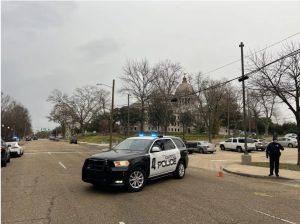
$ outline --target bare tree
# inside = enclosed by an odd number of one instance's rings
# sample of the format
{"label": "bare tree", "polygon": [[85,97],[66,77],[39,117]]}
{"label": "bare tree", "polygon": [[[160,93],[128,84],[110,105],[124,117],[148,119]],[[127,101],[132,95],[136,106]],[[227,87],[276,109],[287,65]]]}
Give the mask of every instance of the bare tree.
{"label": "bare tree", "polygon": [[28,109],[23,106],[23,105],[15,101],[14,99],[9,96],[2,93],[1,94],[1,98],[2,102],[1,109],[1,135],[4,139],[9,138],[14,134],[20,137],[23,136],[27,135],[32,133],[32,128],[30,115]]}
{"label": "bare tree", "polygon": [[72,133],[75,125],[75,114],[74,114],[72,106],[70,104],[69,96],[56,89],[52,91],[50,96],[48,97],[47,101],[52,103],[53,104],[54,104],[49,116],[48,117],[49,121],[52,121],[60,124],[62,130],[62,134],[65,139],[66,132],[66,128],[70,128]]}
{"label": "bare tree", "polygon": [[200,72],[196,77],[196,84],[199,91],[198,94],[199,110],[203,117],[206,125],[208,134],[209,142],[211,142],[214,135],[218,133],[220,125],[220,112],[221,100],[223,99],[224,93],[227,89],[222,85],[220,85],[222,81],[217,81],[207,78],[203,78]]}
{"label": "bare tree", "polygon": [[156,76],[152,72],[148,62],[146,59],[139,61],[128,61],[126,65],[123,68],[123,74],[120,78],[123,82],[122,81],[123,86],[120,91],[124,93],[129,94],[137,99],[141,104],[141,119],[140,130],[144,132],[145,112],[145,102],[149,97],[152,91],[153,87],[153,82]]}
{"label": "bare tree", "polygon": [[248,105],[251,109],[252,112],[257,116],[263,117],[262,121],[264,125],[265,129],[265,135],[268,136],[269,132],[269,128],[272,121],[271,119],[274,115],[276,95],[272,93],[266,93],[264,89],[256,89],[249,94],[251,95],[247,95],[251,98],[250,100],[249,98]]}
{"label": "bare tree", "polygon": [[105,106],[107,102],[107,92],[94,86],[86,86],[82,88],[77,88],[74,92],[72,96],[69,96],[56,89],[52,91],[51,95],[48,97],[47,101],[53,103],[53,108],[50,113],[49,120],[59,123],[61,126],[63,131],[63,135],[65,135],[65,129],[68,127],[72,132],[78,122],[80,131],[83,132],[84,126],[88,124],[91,120],[93,118],[103,110],[103,113],[105,113]]}
{"label": "bare tree", "polygon": [[102,92],[98,90],[98,88],[94,86],[85,86],[81,88],[76,88],[72,96],[70,97],[69,104],[72,108],[72,110],[75,116],[75,119],[79,124],[80,131],[83,132],[84,130],[84,126],[88,124],[96,115],[98,110],[100,110],[102,105],[100,104],[101,100],[103,104],[103,102],[102,98],[103,98]]}
{"label": "bare tree", "polygon": [[155,84],[155,88],[154,90],[156,95],[158,94],[161,101],[162,102],[161,107],[162,110],[159,116],[161,117],[163,128],[164,126],[164,132],[166,135],[167,131],[167,127],[168,127],[170,123],[174,122],[173,116],[174,116],[170,108],[173,108],[170,106],[171,102],[171,97],[175,90],[179,82],[178,83],[179,78],[183,75],[183,70],[180,64],[178,63],[173,63],[168,60],[164,61],[162,61],[157,64],[153,69],[153,74],[155,78],[154,82]]}
{"label": "bare tree", "polygon": [[284,50],[281,54],[280,59],[275,63],[268,65],[273,59],[272,55],[271,55],[264,51],[258,54],[254,54],[251,58],[251,66],[258,71],[253,77],[253,83],[258,87],[264,90],[266,94],[275,95],[290,109],[295,116],[297,124],[298,144],[298,158],[297,165],[300,165],[300,98],[300,53],[299,51],[300,47],[300,43],[294,44],[292,43],[285,46]]}

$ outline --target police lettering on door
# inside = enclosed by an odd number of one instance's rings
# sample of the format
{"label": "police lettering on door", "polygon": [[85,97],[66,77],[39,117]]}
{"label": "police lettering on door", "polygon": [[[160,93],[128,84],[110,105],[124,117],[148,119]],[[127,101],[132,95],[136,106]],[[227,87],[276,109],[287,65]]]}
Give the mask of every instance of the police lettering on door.
{"label": "police lettering on door", "polygon": [[157,165],[156,162],[156,158],[153,158],[152,160],[152,164],[151,168],[154,169],[159,169],[163,167],[171,166],[172,165],[176,165],[176,155],[174,154],[170,155],[164,155],[165,158],[163,160],[157,161]]}

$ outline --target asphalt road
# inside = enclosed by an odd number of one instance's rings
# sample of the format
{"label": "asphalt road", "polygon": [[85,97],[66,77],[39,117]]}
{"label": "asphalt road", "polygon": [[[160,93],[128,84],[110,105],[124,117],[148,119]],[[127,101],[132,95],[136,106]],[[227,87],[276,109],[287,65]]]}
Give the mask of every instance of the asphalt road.
{"label": "asphalt road", "polygon": [[97,146],[73,145],[63,142],[54,142],[47,140],[26,142],[24,155],[20,158],[13,158],[8,166],[1,169],[2,179],[1,185],[2,195],[1,201],[2,211],[2,223],[31,224],[55,223],[60,224],[95,223],[106,224],[121,224],[196,223],[224,223],[228,224],[245,223],[296,223],[300,223],[300,186],[281,181],[264,180],[231,175],[227,174],[223,177],[217,177],[216,172],[191,166],[188,169],[184,179],[179,180],[168,177],[150,182],[140,193],[129,193],[119,188],[96,188],[91,185],[81,181],[81,169],[85,158],[92,154],[99,152],[101,148]]}

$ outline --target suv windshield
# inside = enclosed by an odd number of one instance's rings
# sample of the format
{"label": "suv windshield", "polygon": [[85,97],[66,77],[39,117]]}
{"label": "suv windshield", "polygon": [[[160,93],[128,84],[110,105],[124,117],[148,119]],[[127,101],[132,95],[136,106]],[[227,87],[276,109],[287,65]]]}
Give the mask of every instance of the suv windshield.
{"label": "suv windshield", "polygon": [[149,139],[126,139],[112,149],[119,150],[128,150],[139,151],[143,151],[149,148],[153,140]]}

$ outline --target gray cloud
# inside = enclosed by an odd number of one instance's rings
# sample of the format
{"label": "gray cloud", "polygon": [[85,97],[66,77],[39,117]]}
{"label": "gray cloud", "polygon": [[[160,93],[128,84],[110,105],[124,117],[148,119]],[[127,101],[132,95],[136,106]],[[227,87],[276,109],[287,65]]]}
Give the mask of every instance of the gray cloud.
{"label": "gray cloud", "polygon": [[[249,49],[261,49],[299,31],[297,30],[300,20],[299,14],[300,2],[246,2],[143,2],[65,1],[30,1],[26,2],[16,1],[1,1],[2,31],[1,88],[4,93],[11,96],[25,105],[29,110],[32,116],[33,126],[37,128],[46,128],[55,126],[49,124],[46,118],[51,109],[51,105],[45,101],[51,91],[56,88],[68,94],[76,88],[101,82],[109,85],[116,79],[116,93],[122,84],[118,78],[127,59],[134,59],[147,58],[152,65],[161,60],[169,59],[175,62],[180,62],[188,73],[205,72],[240,58],[240,50],[238,45],[241,40],[245,43],[245,56]],[[231,78],[236,77],[240,71],[240,62],[228,67],[209,74],[213,79]],[[115,99],[117,105],[122,105],[127,96],[117,95]],[[279,45],[271,48],[274,53],[281,49]],[[299,35],[292,40],[299,42]]]}
{"label": "gray cloud", "polygon": [[75,3],[69,2],[65,2],[27,1],[21,2],[2,2],[2,8],[5,8],[5,13],[2,13],[2,25],[6,32],[13,29],[34,30],[40,30],[47,29],[51,26],[61,26],[64,21],[64,18],[68,16],[70,12],[77,8]]}
{"label": "gray cloud", "polygon": [[109,38],[105,38],[103,39],[91,41],[79,47],[79,50],[82,51],[87,58],[88,59],[98,59],[107,56],[116,52],[120,49],[122,48],[122,44],[119,43],[113,39]]}

